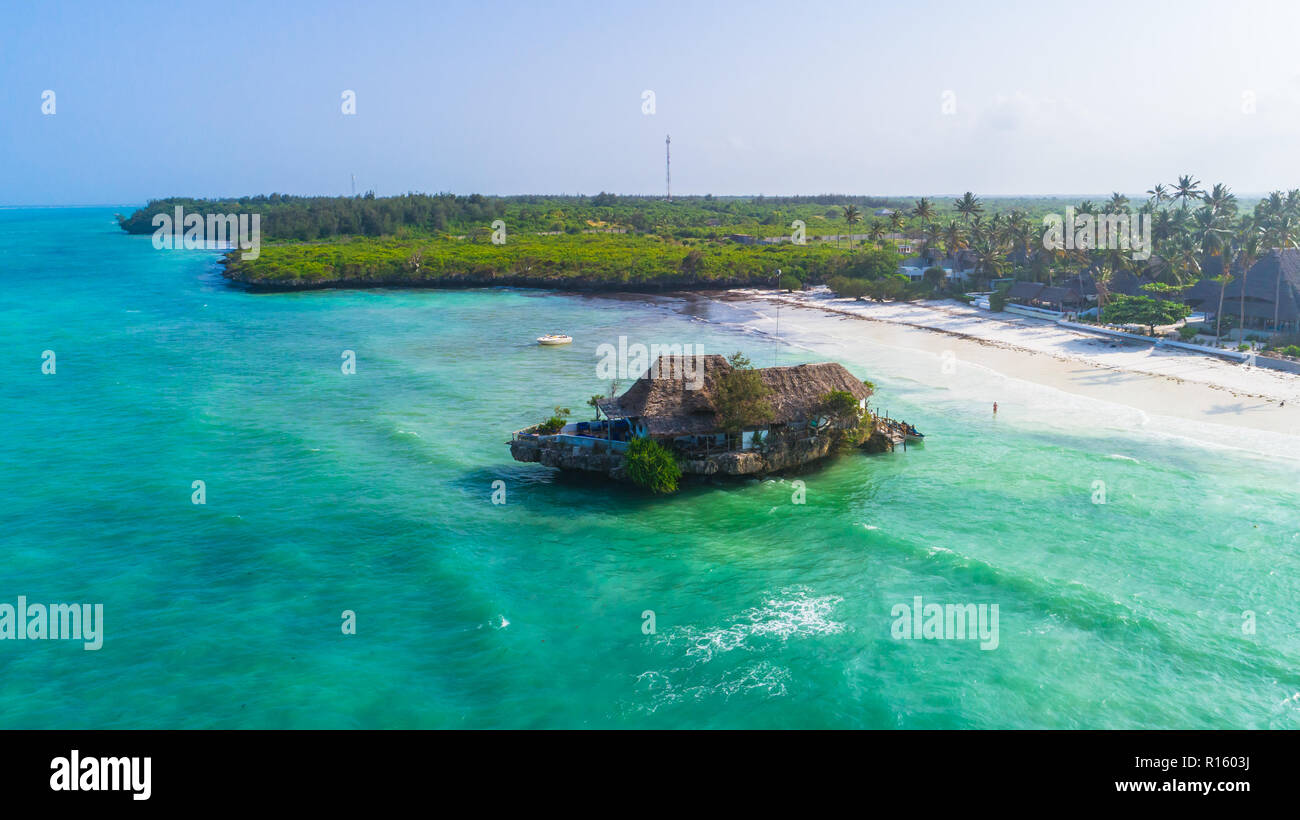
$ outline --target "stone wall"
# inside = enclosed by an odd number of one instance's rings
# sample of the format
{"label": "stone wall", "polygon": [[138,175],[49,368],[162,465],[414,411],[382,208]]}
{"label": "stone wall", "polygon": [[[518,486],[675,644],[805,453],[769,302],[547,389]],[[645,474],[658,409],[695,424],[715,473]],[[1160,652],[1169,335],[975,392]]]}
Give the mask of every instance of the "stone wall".
{"label": "stone wall", "polygon": [[[777,443],[760,451],[729,452],[681,462],[683,473],[699,475],[761,475],[799,467],[829,456],[833,444],[829,435]],[[517,461],[538,463],[553,468],[603,473],[614,479],[626,479],[623,467],[624,455],[619,453],[595,453],[583,448],[551,441],[544,442],[533,439],[516,439],[510,443],[512,457]]]}

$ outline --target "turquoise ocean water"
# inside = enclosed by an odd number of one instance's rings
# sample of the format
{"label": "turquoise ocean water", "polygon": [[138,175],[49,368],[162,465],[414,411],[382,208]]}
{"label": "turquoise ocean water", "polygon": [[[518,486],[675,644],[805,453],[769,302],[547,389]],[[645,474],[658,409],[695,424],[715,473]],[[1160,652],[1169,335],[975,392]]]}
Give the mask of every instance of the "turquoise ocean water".
{"label": "turquoise ocean water", "polygon": [[[752,310],[715,300],[630,300],[522,291],[388,291],[252,295],[226,286],[216,273],[216,253],[161,251],[116,229],[110,209],[0,210],[0,602],[102,602],[106,637],[99,652],[61,641],[0,641],[0,727],[959,727],[1297,727],[1300,719],[1300,471],[1291,458],[1195,442],[1121,409],[1041,393],[994,422],[982,397],[993,384],[1011,407],[1022,389],[991,370],[944,382],[918,352],[831,344],[790,324],[790,343],[777,350]],[[597,343],[631,341],[698,344],[717,354],[745,350],[761,365],[835,358],[878,385],[881,403],[930,434],[926,446],[880,457],[852,456],[787,479],[696,484],[665,500],[511,461],[505,441],[559,402],[575,409],[607,386],[595,377]],[[999,646],[891,638],[891,608],[920,594],[926,602],[999,604]],[[541,350],[531,339],[558,328],[577,337],[571,348]],[[341,634],[342,611],[357,613],[357,635]],[[340,372],[342,350],[356,351],[356,375]],[[206,505],[191,504],[192,481],[206,481]],[[56,374],[41,374],[42,350],[56,352]],[[793,477],[806,482],[806,504],[792,504]],[[1095,480],[1105,481],[1108,504],[1093,504]],[[496,480],[505,481],[506,504],[490,501]],[[654,611],[655,634],[642,633],[644,611]],[[1244,611],[1254,612],[1254,634],[1242,630]]]}

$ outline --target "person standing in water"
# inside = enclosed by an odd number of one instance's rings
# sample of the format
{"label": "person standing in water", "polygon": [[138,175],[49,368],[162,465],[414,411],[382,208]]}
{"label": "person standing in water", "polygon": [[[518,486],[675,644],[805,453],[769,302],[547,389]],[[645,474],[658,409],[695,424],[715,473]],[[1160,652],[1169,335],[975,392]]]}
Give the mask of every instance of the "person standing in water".
{"label": "person standing in water", "polygon": [[996,415],[998,410],[998,403],[994,401],[993,406],[993,414]]}

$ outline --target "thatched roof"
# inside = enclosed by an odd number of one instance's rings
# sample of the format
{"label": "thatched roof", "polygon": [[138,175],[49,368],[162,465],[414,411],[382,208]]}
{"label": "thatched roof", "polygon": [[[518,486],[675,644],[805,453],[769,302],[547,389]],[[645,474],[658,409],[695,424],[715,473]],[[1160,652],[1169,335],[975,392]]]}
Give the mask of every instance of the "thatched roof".
{"label": "thatched roof", "polygon": [[1241,310],[1243,281],[1245,289],[1245,311],[1248,316],[1272,321],[1276,311],[1279,321],[1290,322],[1300,318],[1300,249],[1273,249],[1256,261],[1243,278],[1238,265],[1233,272],[1235,278],[1224,286],[1205,277],[1184,294],[1183,298],[1190,302],[1199,301],[1202,308],[1217,309],[1221,290],[1225,313],[1237,313]]}
{"label": "thatched roof", "polygon": [[1078,291],[1071,287],[1051,286],[1041,283],[1022,281],[1016,281],[1007,292],[1008,299],[1015,299],[1060,305],[1075,304],[1083,301]]}
{"label": "thatched roof", "polygon": [[[726,359],[718,355],[698,357],[704,373],[700,382],[682,376],[698,373],[696,362],[682,362],[682,357],[662,357],[621,396],[600,401],[598,406],[608,417],[641,419],[651,434],[660,436],[701,434],[718,431],[720,424],[716,411],[715,400],[721,378],[732,370]],[[836,390],[848,392],[859,400],[871,397],[871,391],[840,364],[832,362],[757,369],[762,381],[771,391],[767,399],[773,410],[772,425],[807,420],[815,417],[826,394]],[[699,383],[701,389],[689,389]]]}
{"label": "thatched roof", "polygon": [[1157,281],[1149,276],[1139,275],[1129,271],[1120,270],[1113,272],[1105,281],[1106,290],[1111,294],[1134,295],[1141,295],[1143,285]]}
{"label": "thatched roof", "polygon": [[1085,271],[1077,275],[1062,280],[1061,285],[1066,288],[1084,297],[1095,297],[1097,293],[1095,276],[1090,272]]}

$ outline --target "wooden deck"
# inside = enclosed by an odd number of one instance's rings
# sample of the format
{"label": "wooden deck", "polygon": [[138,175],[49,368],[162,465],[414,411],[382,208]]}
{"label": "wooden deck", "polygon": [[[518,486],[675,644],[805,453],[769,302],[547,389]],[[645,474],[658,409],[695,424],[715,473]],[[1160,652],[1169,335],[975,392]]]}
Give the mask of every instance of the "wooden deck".
{"label": "wooden deck", "polygon": [[877,429],[889,440],[891,449],[901,444],[906,451],[908,436],[915,428],[906,422],[890,418],[886,416],[876,416]]}

